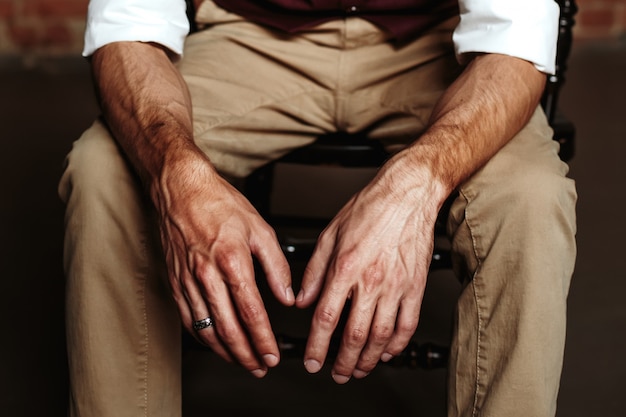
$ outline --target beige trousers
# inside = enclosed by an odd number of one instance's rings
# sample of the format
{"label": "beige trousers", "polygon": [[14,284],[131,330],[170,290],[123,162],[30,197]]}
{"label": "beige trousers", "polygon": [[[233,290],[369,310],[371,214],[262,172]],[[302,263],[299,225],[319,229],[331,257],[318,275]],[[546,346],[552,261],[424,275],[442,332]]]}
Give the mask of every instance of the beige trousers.
{"label": "beige trousers", "polygon": [[[386,34],[364,20],[353,18],[328,23],[292,37],[249,23],[205,1],[197,17],[209,27],[189,37],[179,67],[191,89],[196,141],[226,177],[239,177],[294,148],[310,143],[321,133],[338,130],[363,131],[393,149],[420,136],[436,99],[460,71],[452,53],[451,34],[455,21],[447,22],[416,41],[400,46],[388,42]],[[542,112],[538,110],[528,125],[482,169],[460,188],[448,222],[463,290],[458,303],[449,371],[449,416],[554,416],[564,347],[566,300],[575,257],[575,191]],[[64,261],[67,275],[67,332],[71,387],[70,415],[86,417],[179,416],[181,411],[180,382],[180,323],[165,281],[165,272],[151,207],[129,166],[103,123],[96,121],[73,146],[58,190],[67,205]]]}

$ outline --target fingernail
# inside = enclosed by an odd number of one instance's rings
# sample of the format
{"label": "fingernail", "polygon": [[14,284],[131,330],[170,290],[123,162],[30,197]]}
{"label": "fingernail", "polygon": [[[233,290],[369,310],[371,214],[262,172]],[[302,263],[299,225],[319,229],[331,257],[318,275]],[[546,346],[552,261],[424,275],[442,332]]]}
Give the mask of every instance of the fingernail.
{"label": "fingernail", "polygon": [[318,361],[311,359],[304,361],[304,365],[307,372],[312,373],[316,373],[321,369],[321,365]]}
{"label": "fingernail", "polygon": [[369,375],[369,372],[367,372],[357,369],[355,369],[352,375],[356,378],[358,379],[363,378]]}
{"label": "fingernail", "polygon": [[294,293],[291,287],[288,287],[285,291],[285,293],[286,299],[289,304],[291,304],[294,302],[295,298]]}
{"label": "fingernail", "polygon": [[256,378],[260,378],[264,377],[267,373],[267,370],[261,369],[258,369],[251,371],[252,375],[256,377]]}
{"label": "fingernail", "polygon": [[272,367],[276,366],[279,362],[279,358],[275,355],[271,354],[267,354],[263,356],[264,361],[267,366]]}
{"label": "fingernail", "polygon": [[383,362],[387,362],[390,361],[393,357],[394,356],[388,353],[384,353],[381,355],[381,359]]}
{"label": "fingernail", "polygon": [[334,381],[338,384],[343,384],[347,383],[350,379],[350,377],[348,376],[332,373],[332,377]]}
{"label": "fingernail", "polygon": [[296,302],[302,302],[304,299],[304,291],[302,290],[300,290],[296,299]]}

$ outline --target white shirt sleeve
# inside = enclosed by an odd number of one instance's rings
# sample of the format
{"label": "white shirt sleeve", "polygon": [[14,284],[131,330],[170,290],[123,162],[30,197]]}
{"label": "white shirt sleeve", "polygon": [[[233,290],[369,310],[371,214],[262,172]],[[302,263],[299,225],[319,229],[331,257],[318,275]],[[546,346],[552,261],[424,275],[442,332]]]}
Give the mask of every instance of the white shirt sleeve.
{"label": "white shirt sleeve", "polygon": [[532,62],[538,70],[550,74],[555,74],[556,42],[558,34],[559,7],[554,0],[525,0],[521,1],[505,0],[459,0],[460,14],[461,20],[454,32],[453,37],[457,59],[461,62],[465,62],[468,53],[498,53],[517,57]]}
{"label": "white shirt sleeve", "polygon": [[189,25],[186,14],[185,0],[90,0],[88,11],[84,43],[83,56],[87,57],[93,54],[95,50],[109,43],[120,41],[130,41],[153,42],[163,45],[178,55],[182,55],[184,40],[189,31]]}

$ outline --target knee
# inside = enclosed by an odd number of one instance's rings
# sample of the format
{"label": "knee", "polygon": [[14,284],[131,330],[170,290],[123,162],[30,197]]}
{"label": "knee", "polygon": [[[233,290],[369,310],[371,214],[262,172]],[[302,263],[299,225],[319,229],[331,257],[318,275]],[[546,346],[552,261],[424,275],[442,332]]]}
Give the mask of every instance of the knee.
{"label": "knee", "polygon": [[574,181],[565,175],[565,169],[559,170],[551,169],[541,166],[530,166],[507,179],[501,197],[501,205],[506,208],[506,215],[510,216],[512,220],[521,222],[531,229],[533,225],[543,228],[547,232],[556,227],[568,232],[573,236],[576,232],[575,209],[577,197]]}
{"label": "knee", "polygon": [[575,235],[576,231],[576,220],[575,207],[577,198],[574,181],[566,177],[566,168],[559,163],[550,164],[510,160],[499,169],[497,175],[480,175],[460,190],[460,196],[453,205],[449,222],[449,231],[452,235],[454,248],[471,259],[476,258],[472,270],[477,266],[476,262],[480,261],[484,262],[487,256],[497,253],[506,258],[508,263],[516,265],[528,258],[539,259],[551,264],[567,265],[569,270],[576,251]]}

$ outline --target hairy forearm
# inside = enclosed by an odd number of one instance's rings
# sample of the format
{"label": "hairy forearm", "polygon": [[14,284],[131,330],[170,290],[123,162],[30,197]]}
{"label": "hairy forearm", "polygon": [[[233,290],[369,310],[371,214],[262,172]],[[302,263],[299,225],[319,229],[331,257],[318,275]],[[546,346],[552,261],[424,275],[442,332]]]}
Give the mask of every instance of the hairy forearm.
{"label": "hairy forearm", "polygon": [[501,55],[489,54],[476,57],[453,84],[444,93],[432,112],[429,127],[424,135],[397,158],[399,167],[408,173],[415,167],[425,168],[417,170],[418,174],[423,176],[425,171],[429,179],[439,184],[437,198],[441,201],[460,184],[480,168],[526,124],[537,107],[545,82],[545,75],[537,71],[531,63],[515,58]]}
{"label": "hairy forearm", "polygon": [[162,177],[164,167],[173,161],[193,156],[200,157],[200,153],[193,142],[191,107],[190,97],[185,83],[180,74],[172,64],[164,50],[157,45],[135,42],[120,42],[107,45],[96,51],[92,59],[94,77],[104,117],[111,131],[147,187]]}

